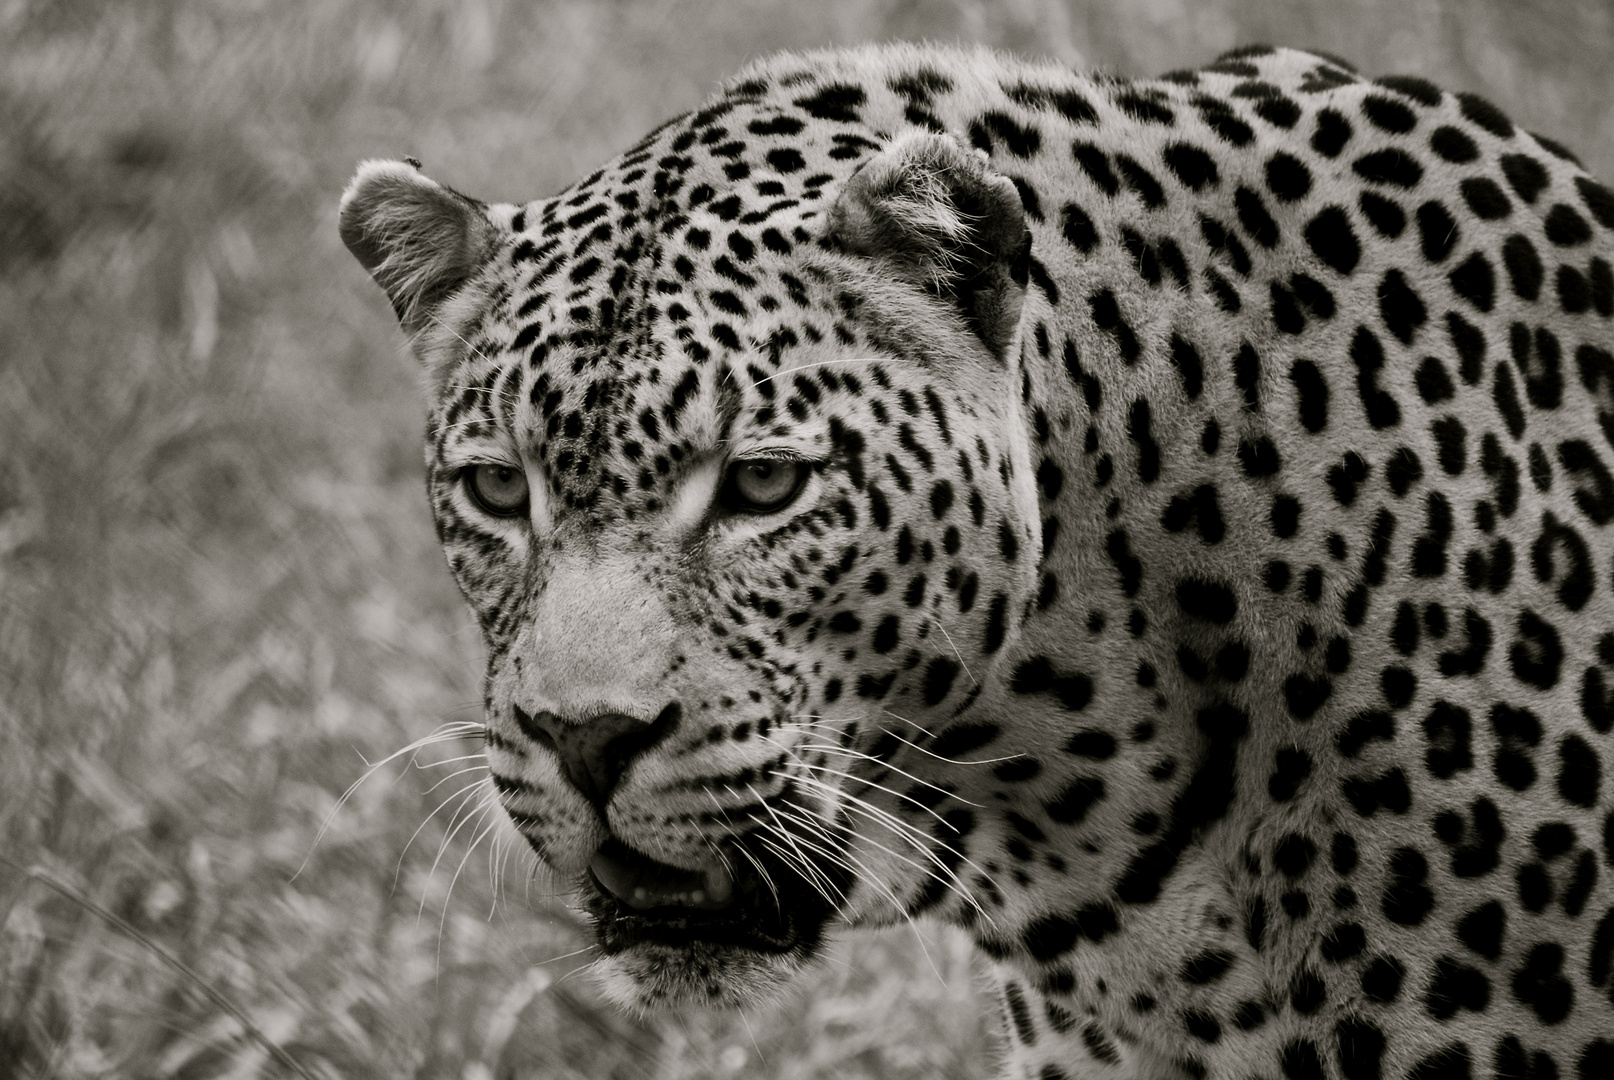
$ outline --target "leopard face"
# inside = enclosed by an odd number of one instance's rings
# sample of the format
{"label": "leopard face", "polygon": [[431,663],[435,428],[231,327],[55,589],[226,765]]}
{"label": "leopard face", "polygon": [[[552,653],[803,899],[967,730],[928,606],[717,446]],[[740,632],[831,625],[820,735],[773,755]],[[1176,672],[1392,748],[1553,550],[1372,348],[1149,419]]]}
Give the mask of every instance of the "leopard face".
{"label": "leopard face", "polygon": [[430,376],[428,485],[439,537],[486,640],[486,755],[509,819],[593,918],[604,982],[623,1003],[746,1002],[814,955],[827,928],[931,915],[966,926],[1000,972],[1013,1076],[1452,1076],[1614,1070],[1614,800],[1602,764],[1614,722],[1614,600],[1606,526],[1614,519],[1614,198],[1554,144],[1518,131],[1489,104],[1408,78],[1368,82],[1326,57],[1259,49],[1153,82],[1090,79],[981,52],[892,47],[773,58],[564,193],[523,204],[481,204],[396,161],[366,163],[343,198],[342,237],[387,293]]}

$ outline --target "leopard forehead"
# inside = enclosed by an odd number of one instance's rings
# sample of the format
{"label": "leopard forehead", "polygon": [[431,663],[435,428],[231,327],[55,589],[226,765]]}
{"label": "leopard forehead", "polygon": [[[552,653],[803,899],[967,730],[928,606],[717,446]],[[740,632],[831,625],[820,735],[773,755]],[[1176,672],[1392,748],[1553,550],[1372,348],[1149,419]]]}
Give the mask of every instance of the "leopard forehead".
{"label": "leopard forehead", "polygon": [[[1095,79],[981,52],[891,47],[772,58],[558,197],[487,210],[499,236],[418,345],[434,374],[433,462],[439,529],[490,643],[490,759],[511,817],[547,859],[618,834],[678,866],[707,844],[809,843],[829,916],[855,923],[928,913],[965,927],[997,967],[1012,1076],[1345,1076],[1614,1075],[1614,791],[1604,766],[1614,725],[1614,454],[1614,197],[1553,141],[1521,131],[1490,103],[1407,77],[1369,81],[1327,56],[1253,48],[1157,81]],[[544,607],[562,602],[589,632],[621,629],[592,608],[650,612],[642,650],[600,648],[657,701],[677,699],[685,724],[623,777],[623,797],[593,815],[523,732],[540,660],[587,683],[589,656],[548,646],[571,625]],[[818,468],[810,496],[781,516],[684,543],[721,467],[749,455],[803,458]],[[624,1000],[711,999],[778,974],[623,950],[611,977]],[[531,462],[553,532],[489,525],[453,494],[465,465],[492,459]],[[1019,258],[994,191],[1006,184],[1030,238]],[[995,266],[1011,303],[979,300]]]}
{"label": "leopard forehead", "polygon": [[[434,408],[435,456],[450,463],[471,460],[483,441],[513,443],[542,465],[562,504],[588,509],[615,498],[629,518],[660,509],[687,462],[722,450],[739,456],[771,449],[824,458],[841,442],[835,400],[860,397],[877,418],[895,411],[946,427],[944,398],[966,423],[981,383],[966,332],[948,310],[897,289],[824,242],[826,200],[879,144],[867,137],[813,123],[851,90],[791,91],[779,101],[762,94],[754,81],[742,81],[716,105],[665,126],[615,163],[553,199],[535,201],[510,213],[508,237],[456,324],[437,329],[439,397]],[[758,156],[767,163],[754,171],[744,158]]]}

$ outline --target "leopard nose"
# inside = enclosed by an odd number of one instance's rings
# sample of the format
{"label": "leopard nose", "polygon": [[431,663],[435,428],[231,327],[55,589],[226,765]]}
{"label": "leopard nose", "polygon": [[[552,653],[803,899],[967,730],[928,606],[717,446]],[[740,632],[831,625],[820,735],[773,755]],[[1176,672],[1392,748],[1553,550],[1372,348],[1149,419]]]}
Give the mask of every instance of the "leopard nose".
{"label": "leopard nose", "polygon": [[560,760],[562,772],[573,786],[603,812],[622,775],[637,757],[672,733],[679,721],[682,707],[673,702],[650,722],[618,713],[607,713],[580,720],[571,720],[547,711],[528,714],[516,706],[515,718],[522,731],[535,742],[553,751]]}

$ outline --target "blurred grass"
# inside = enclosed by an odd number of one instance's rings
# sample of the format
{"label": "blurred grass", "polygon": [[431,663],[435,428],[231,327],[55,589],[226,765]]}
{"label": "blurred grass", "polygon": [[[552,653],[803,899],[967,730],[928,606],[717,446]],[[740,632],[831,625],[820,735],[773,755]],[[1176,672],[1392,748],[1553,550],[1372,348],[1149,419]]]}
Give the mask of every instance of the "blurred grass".
{"label": "blurred grass", "polygon": [[0,0],[0,497],[0,857],[0,1026],[0,1076],[212,1078],[286,1075],[227,1012],[132,937],[15,868],[36,866],[105,908],[196,971],[316,1077],[966,1077],[990,1072],[992,1008],[975,990],[968,948],[932,927],[928,959],[905,931],[843,942],[789,1008],[742,1016],[687,1013],[633,1020],[600,1008],[578,966],[583,937],[520,852],[509,852],[503,890],[490,885],[489,850],[465,741],[425,748],[419,768],[389,768],[366,782],[315,843],[340,794],[374,762],[447,722],[475,719],[480,660],[476,635],[440,563],[421,491],[417,382],[381,296],[341,249],[334,231],[335,198],[359,158],[416,154],[437,177],[488,197],[526,198],[560,189],[754,56],[770,50],[895,37],[976,40],[1136,74],[1196,63],[1235,43],[1270,39],[1331,49],[1372,72],[1413,70],[1496,99],[1519,120],[1576,148],[1605,179],[1614,178],[1614,9],[1603,2],[1394,2],[837,0],[833,1],[543,0]]}

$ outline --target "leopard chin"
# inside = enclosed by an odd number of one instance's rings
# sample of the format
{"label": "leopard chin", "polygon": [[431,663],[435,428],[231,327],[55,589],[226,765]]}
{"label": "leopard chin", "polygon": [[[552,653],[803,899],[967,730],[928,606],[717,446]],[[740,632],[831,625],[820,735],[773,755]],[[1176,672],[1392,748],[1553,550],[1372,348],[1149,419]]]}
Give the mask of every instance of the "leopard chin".
{"label": "leopard chin", "polygon": [[808,953],[772,954],[725,944],[693,942],[683,947],[641,943],[599,960],[592,971],[604,997],[619,1007],[638,1013],[683,1005],[754,1008],[775,1003],[789,991],[795,974],[812,959]]}

